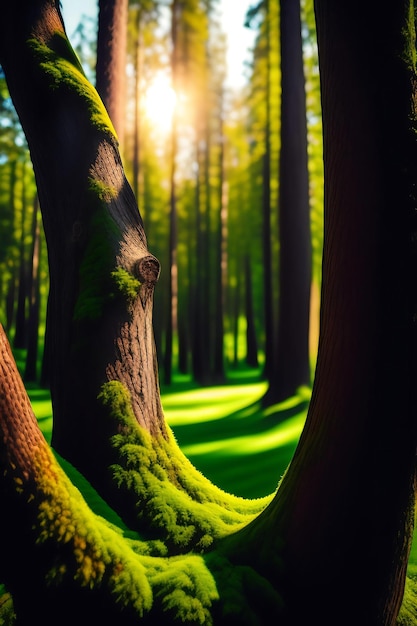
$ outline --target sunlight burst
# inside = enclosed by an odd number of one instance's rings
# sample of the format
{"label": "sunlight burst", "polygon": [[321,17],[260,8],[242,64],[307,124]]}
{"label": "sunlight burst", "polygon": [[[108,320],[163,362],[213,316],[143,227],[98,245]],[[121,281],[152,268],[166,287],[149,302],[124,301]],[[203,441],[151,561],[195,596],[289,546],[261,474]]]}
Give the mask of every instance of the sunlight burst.
{"label": "sunlight burst", "polygon": [[146,91],[144,100],[145,108],[145,114],[151,125],[164,134],[168,132],[171,128],[174,111],[176,104],[176,94],[168,77],[161,74],[156,76]]}

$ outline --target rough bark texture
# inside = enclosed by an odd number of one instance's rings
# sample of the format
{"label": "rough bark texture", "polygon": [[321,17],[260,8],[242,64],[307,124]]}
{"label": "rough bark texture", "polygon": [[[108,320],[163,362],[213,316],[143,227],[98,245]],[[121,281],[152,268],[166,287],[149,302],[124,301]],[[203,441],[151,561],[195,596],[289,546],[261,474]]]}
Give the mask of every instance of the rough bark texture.
{"label": "rough bark texture", "polygon": [[[106,484],[108,477],[99,467],[101,461],[106,468],[110,463],[108,439],[111,433],[97,399],[103,384],[113,379],[123,382],[130,391],[136,420],[152,434],[166,436],[166,430],[160,403],[153,342],[152,323],[153,288],[159,273],[158,261],[148,253],[142,222],[133,193],[125,177],[111,123],[96,92],[86,80],[65,38],[60,15],[54,3],[27,3],[23,5],[9,4],[2,22],[0,55],[12,97],[28,140],[35,172],[47,241],[50,266],[50,292],[48,308],[47,353],[53,364],[51,371],[51,389],[54,412],[53,445],[96,483]],[[96,449],[97,458],[91,462],[91,449]],[[29,103],[27,92],[37,95]]]}
{"label": "rough bark texture", "polygon": [[[325,225],[321,327],[317,369],[308,418],[297,449],[270,508],[255,523],[259,563],[269,547],[271,534],[282,538],[282,589],[286,608],[284,624],[318,623],[323,624],[382,626],[394,625],[401,602],[412,532],[415,479],[417,362],[416,325],[415,183],[416,143],[412,126],[415,41],[413,8],[409,14],[409,2],[388,2],[381,11],[370,5],[357,2],[342,5],[329,0],[316,0],[316,9],[323,106],[325,180]],[[255,547],[248,534],[248,550]],[[380,47],[380,35],[384,32],[384,46]]]}
{"label": "rough bark texture", "polygon": [[126,52],[127,40],[128,0],[99,0],[96,77],[96,87],[104,103],[121,142],[123,145],[126,111],[125,103],[126,97]]}

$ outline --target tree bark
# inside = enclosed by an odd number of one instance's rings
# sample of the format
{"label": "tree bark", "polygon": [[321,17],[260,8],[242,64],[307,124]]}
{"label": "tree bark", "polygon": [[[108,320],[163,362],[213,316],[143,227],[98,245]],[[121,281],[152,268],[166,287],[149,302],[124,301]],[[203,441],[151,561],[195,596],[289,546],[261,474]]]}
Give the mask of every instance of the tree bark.
{"label": "tree bark", "polygon": [[256,334],[255,320],[253,302],[251,267],[249,254],[246,254],[244,261],[245,283],[245,297],[246,329],[246,363],[251,367],[258,368],[258,348]]}
{"label": "tree bark", "polygon": [[271,127],[270,118],[271,114],[270,73],[270,45],[269,0],[265,1],[266,37],[266,92],[265,96],[266,114],[265,137],[265,150],[262,163],[262,244],[263,256],[264,314],[265,336],[265,357],[264,374],[268,379],[274,370],[275,344],[274,303],[272,273],[271,215],[271,148],[270,131]]}
{"label": "tree bark", "polygon": [[301,31],[300,3],[293,0],[281,0],[280,20],[281,48],[281,140],[279,186],[279,300],[276,341],[274,348],[274,366],[269,378],[270,385],[267,394],[267,403],[274,404],[294,394],[299,386],[310,385],[309,322],[311,271],[311,245],[307,142],[306,97],[305,93]]}
{"label": "tree bark", "polygon": [[[138,421],[149,433],[167,436],[160,402],[152,333],[152,309],[153,289],[159,274],[159,263],[148,251],[142,221],[131,189],[125,178],[112,125],[96,92],[88,83],[66,40],[60,15],[53,4],[37,2],[31,11],[9,6],[4,20],[13,27],[2,29],[1,59],[13,100],[29,143],[38,189],[50,261],[50,290],[48,308],[48,357],[53,365],[51,372],[51,391],[54,413],[53,445],[74,464],[84,471],[95,484],[105,486],[109,477],[99,469],[99,458],[107,468],[112,453],[109,447],[109,431],[97,398],[103,385],[110,380],[123,380],[131,395],[132,407]],[[28,107],[27,92],[37,94],[36,98]],[[97,458],[92,461],[91,448],[96,450]]]}
{"label": "tree bark", "polygon": [[128,0],[99,0],[96,76],[96,88],[101,97],[116,130],[121,145],[123,146],[126,110],[125,104],[126,96],[126,60],[128,5]]}
{"label": "tree bark", "polygon": [[37,370],[38,354],[39,331],[40,309],[40,243],[39,204],[37,195],[36,193],[33,205],[32,228],[32,246],[30,268],[29,297],[28,333],[27,348],[27,352],[24,377],[25,382],[38,380]]}
{"label": "tree bark", "polygon": [[[281,547],[282,561],[264,565],[264,571],[271,571],[283,592],[285,625],[311,623],[347,625],[394,626],[402,598],[413,529],[417,432],[417,361],[416,290],[417,256],[415,250],[416,211],[415,180],[417,153],[415,134],[415,49],[414,6],[406,1],[388,3],[382,12],[365,3],[338,4],[330,0],[315,0],[323,106],[325,185],[325,219],[321,329],[316,374],[309,412],[297,450],[270,507],[246,531],[247,551],[256,549],[260,563],[264,554],[273,550],[271,535]],[[384,47],[378,45],[384,32]]]}

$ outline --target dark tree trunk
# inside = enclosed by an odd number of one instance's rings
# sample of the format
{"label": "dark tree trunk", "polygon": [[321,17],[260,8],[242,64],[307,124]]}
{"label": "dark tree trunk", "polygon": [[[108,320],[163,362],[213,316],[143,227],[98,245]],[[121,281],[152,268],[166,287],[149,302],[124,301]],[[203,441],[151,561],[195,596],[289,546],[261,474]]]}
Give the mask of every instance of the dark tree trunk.
{"label": "dark tree trunk", "polygon": [[193,317],[192,364],[193,377],[200,385],[206,385],[210,382],[211,360],[212,351],[209,340],[212,336],[212,326],[208,309],[209,301],[206,293],[210,290],[208,260],[209,256],[208,249],[208,222],[207,213],[208,207],[204,200],[206,189],[206,154],[200,147],[200,141],[197,140],[195,149],[197,167],[195,197],[196,197],[195,208],[196,217],[195,222],[196,237],[194,286],[193,291],[194,300],[193,307],[194,313]]}
{"label": "dark tree trunk", "polygon": [[[173,353],[173,346],[174,334],[177,330],[178,294],[178,273],[177,250],[177,194],[176,183],[178,138],[177,137],[177,111],[174,109],[171,133],[170,194],[169,233],[168,245],[169,249],[169,264],[168,301],[165,340],[164,361],[164,384],[170,385],[172,381]],[[179,58],[178,43],[178,31],[181,6],[178,0],[173,0],[171,10],[171,39],[172,47],[171,62],[172,82],[174,91],[178,85]]]}
{"label": "dark tree trunk", "polygon": [[[12,274],[9,283],[6,298],[6,332],[10,333],[15,320],[15,309],[16,287],[16,271],[15,267],[12,267]],[[10,212],[11,216],[15,216],[16,212],[15,201],[15,191],[17,176],[17,162],[11,159],[10,166],[9,191],[10,189],[9,202]]]}
{"label": "dark tree trunk", "polygon": [[245,303],[246,325],[246,363],[251,367],[258,368],[258,349],[256,333],[253,302],[252,283],[250,259],[249,255],[246,255],[244,264],[245,276]]}
{"label": "dark tree trunk", "polygon": [[[28,281],[28,271],[25,247],[25,222],[27,209],[25,192],[23,185],[22,200],[22,209],[20,229],[19,256],[18,278],[17,299],[16,308],[15,331],[13,344],[14,348],[18,348],[23,349],[27,347],[27,311]],[[15,193],[13,187],[11,193]]]}
{"label": "dark tree trunk", "polygon": [[[414,11],[407,1],[391,1],[381,10],[364,3],[339,4],[331,0],[316,0],[316,9],[323,110],[325,185],[325,220],[321,328],[316,375],[308,417],[297,449],[270,508],[255,523],[251,533],[246,536],[248,552],[270,553],[272,532],[282,546],[282,563],[277,562],[276,580],[283,592],[285,624],[394,626],[401,603],[413,529],[417,430],[417,370],[416,279],[417,275],[415,189],[417,154],[415,128]],[[381,32],[384,36],[384,46],[380,46]]]}
{"label": "dark tree trunk", "polygon": [[134,85],[134,119],[133,142],[133,157],[132,161],[133,175],[133,190],[139,203],[141,186],[140,182],[141,170],[141,134],[140,111],[141,98],[140,83],[142,68],[142,48],[143,44],[142,39],[142,12],[140,4],[137,9],[136,26],[137,31],[136,36],[137,37],[135,46],[134,63],[135,80]]}
{"label": "dark tree trunk", "polygon": [[214,350],[213,359],[213,367],[214,381],[219,382],[224,382],[225,378],[224,349],[224,316],[227,269],[226,237],[228,204],[227,189],[227,184],[225,180],[224,167],[224,145],[225,137],[223,133],[223,120],[221,119],[221,142],[219,161],[220,180],[219,183],[219,203],[216,238],[217,243],[215,261],[215,289],[213,294],[215,307],[214,314],[215,319],[214,322],[213,345]]}
{"label": "dark tree trunk", "polygon": [[263,156],[262,171],[262,239],[263,261],[264,310],[265,332],[265,357],[264,374],[268,379],[274,370],[275,343],[274,306],[272,271],[271,217],[271,145],[270,134],[271,124],[270,119],[271,115],[270,72],[270,45],[269,0],[265,1],[266,38],[266,92],[265,96],[266,110],[265,143],[265,152]]}
{"label": "dark tree trunk", "polygon": [[119,140],[122,145],[124,140],[126,83],[126,54],[127,32],[127,18],[128,0],[99,0],[96,76],[96,87],[107,110],[117,133]]}
{"label": "dark tree trunk", "polygon": [[36,193],[33,207],[32,228],[32,244],[31,261],[30,284],[29,293],[30,297],[29,304],[28,331],[27,352],[24,379],[26,381],[37,381],[38,377],[37,372],[39,331],[40,309],[40,227],[38,213],[38,198]]}
{"label": "dark tree trunk", "polygon": [[281,0],[280,18],[281,22],[281,138],[279,188],[279,238],[280,244],[279,267],[279,298],[277,339],[274,348],[274,366],[269,378],[268,403],[273,404],[294,394],[299,386],[310,385],[309,339],[309,323],[311,268],[311,245],[309,192],[307,150],[307,128],[300,12],[300,1]]}

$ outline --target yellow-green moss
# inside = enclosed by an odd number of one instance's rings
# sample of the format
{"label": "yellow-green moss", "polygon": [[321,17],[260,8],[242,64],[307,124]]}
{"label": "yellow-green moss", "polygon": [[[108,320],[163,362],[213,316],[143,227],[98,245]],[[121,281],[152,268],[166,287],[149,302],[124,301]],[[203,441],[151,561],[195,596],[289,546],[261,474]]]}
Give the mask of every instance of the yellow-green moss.
{"label": "yellow-green moss", "polygon": [[417,626],[417,566],[410,566],[407,575],[403,601],[397,622],[397,626]]}
{"label": "yellow-green moss", "polygon": [[183,454],[170,433],[168,439],[153,437],[137,423],[133,413],[129,391],[118,381],[112,381],[103,385],[99,399],[107,408],[109,415],[118,425],[121,431],[113,437],[113,444],[119,455],[119,462],[112,467],[115,480],[120,489],[134,490],[137,500],[137,513],[139,526],[149,527],[163,540],[177,551],[193,549],[203,552],[210,548],[216,540],[240,529],[255,517],[269,502],[269,498],[250,501],[230,495],[217,488],[196,469]]}
{"label": "yellow-green moss", "polygon": [[12,626],[16,621],[13,602],[11,595],[5,589],[3,585],[0,585],[0,626]]}
{"label": "yellow-green moss", "polygon": [[34,529],[37,534],[37,544],[41,550],[43,544],[54,545],[54,557],[46,576],[46,586],[56,587],[69,581],[92,590],[104,589],[111,594],[122,611],[124,607],[133,608],[139,618],[154,610],[164,615],[164,624],[173,622],[211,625],[211,606],[219,597],[214,579],[203,558],[197,555],[189,555],[168,558],[151,555],[153,543],[125,539],[102,519],[89,509],[80,493],[68,480],[50,453],[44,451],[36,456],[37,475],[36,486],[39,505],[36,525]]}
{"label": "yellow-green moss", "polygon": [[416,68],[417,51],[416,50],[416,9],[414,0],[409,0],[407,20],[403,29],[404,47],[404,51],[403,56],[407,66],[412,72],[415,72]]}
{"label": "yellow-green moss", "polygon": [[38,58],[39,66],[47,78],[52,89],[65,88],[81,97],[86,104],[90,115],[91,121],[96,128],[111,135],[117,140],[116,133],[106,110],[97,92],[85,76],[79,61],[71,47],[64,33],[57,31],[47,44],[42,43],[35,39],[28,40],[28,44]]}
{"label": "yellow-green moss", "polygon": [[128,299],[135,299],[139,293],[141,282],[136,278],[129,272],[120,266],[112,271],[111,275],[119,291]]}

